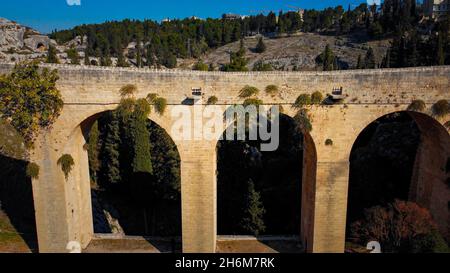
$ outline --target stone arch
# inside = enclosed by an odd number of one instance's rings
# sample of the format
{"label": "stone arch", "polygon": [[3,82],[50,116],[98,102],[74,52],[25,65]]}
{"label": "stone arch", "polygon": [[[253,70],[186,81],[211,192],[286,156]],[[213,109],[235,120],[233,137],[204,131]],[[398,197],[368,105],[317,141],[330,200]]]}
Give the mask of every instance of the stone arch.
{"label": "stone arch", "polygon": [[[90,179],[88,153],[86,146],[90,131],[93,124],[104,114],[117,108],[117,104],[110,104],[108,105],[92,105],[87,107],[79,116],[75,117],[71,120],[72,128],[67,136],[67,140],[58,154],[70,154],[74,159],[75,165],[64,186],[65,190],[66,205],[65,212],[68,223],[67,229],[69,241],[75,241],[80,243],[82,248],[86,248],[94,237],[93,218],[92,211]],[[167,133],[177,147],[177,144],[170,134],[169,128],[170,122],[164,117],[152,112],[147,119],[158,126]],[[62,173],[59,166],[57,172]],[[180,159],[182,155],[178,149]]]}
{"label": "stone arch", "polygon": [[[301,197],[301,201],[299,205],[300,215],[298,230],[296,234],[302,244],[305,251],[312,252],[314,233],[315,198],[316,190],[317,151],[314,140],[310,133],[301,132],[302,150],[302,155],[300,159],[302,168],[300,177],[300,185],[299,185]],[[295,125],[294,117],[295,113],[286,112],[279,115]],[[216,158],[218,155],[217,146],[220,140],[216,144]],[[225,132],[228,128],[224,128]],[[219,189],[217,194],[220,194]],[[217,204],[217,211],[219,208]],[[216,177],[216,183],[218,182]]]}
{"label": "stone arch", "polygon": [[[448,183],[449,172],[447,166],[450,155],[450,136],[447,128],[443,125],[446,121],[445,118],[435,118],[425,113],[408,111],[391,111],[378,116],[366,125],[355,137],[351,142],[351,151],[348,158],[350,159],[355,149],[356,145],[361,139],[364,132],[366,132],[371,125],[380,120],[391,115],[404,115],[410,118],[417,128],[420,134],[414,159],[412,159],[412,171],[410,181],[404,194],[407,200],[415,202],[420,206],[428,209],[436,222],[441,233],[448,239],[449,234],[450,212],[449,202],[450,190]],[[351,192],[352,185],[350,180],[348,187],[349,196]]]}

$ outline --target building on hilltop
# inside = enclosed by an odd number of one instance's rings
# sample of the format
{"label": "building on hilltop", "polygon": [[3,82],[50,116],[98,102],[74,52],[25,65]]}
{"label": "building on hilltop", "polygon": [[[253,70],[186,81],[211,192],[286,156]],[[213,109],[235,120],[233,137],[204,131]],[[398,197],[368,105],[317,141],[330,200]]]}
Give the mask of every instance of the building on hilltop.
{"label": "building on hilltop", "polygon": [[424,8],[425,15],[432,18],[437,19],[441,18],[450,12],[450,0],[424,0],[423,6]]}

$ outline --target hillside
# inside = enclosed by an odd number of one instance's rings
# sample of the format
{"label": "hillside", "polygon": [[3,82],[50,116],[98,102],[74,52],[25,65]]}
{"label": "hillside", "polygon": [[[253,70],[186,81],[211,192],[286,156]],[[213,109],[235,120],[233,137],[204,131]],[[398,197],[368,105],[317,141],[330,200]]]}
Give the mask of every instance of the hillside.
{"label": "hillside", "polygon": [[[275,70],[293,70],[295,66],[299,70],[318,70],[322,67],[316,62],[316,58],[322,53],[328,43],[330,45],[335,55],[338,57],[340,65],[345,68],[351,69],[356,67],[359,54],[364,58],[369,47],[373,47],[375,54],[377,63],[381,63],[382,59],[390,45],[390,40],[386,39],[371,41],[366,41],[368,38],[361,34],[357,34],[346,36],[336,36],[324,35],[313,33],[299,33],[294,35],[278,38],[264,38],[264,42],[267,48],[264,53],[256,53],[254,49],[258,41],[259,37],[255,36],[245,38],[244,41],[246,52],[245,58],[249,60],[248,66],[250,71],[256,63],[261,62],[271,64]],[[211,64],[217,68],[229,62],[229,52],[236,52],[239,48],[241,42],[234,42],[218,48],[211,50],[201,57],[204,63]],[[189,68],[198,60],[192,59],[180,60],[180,67]]]}

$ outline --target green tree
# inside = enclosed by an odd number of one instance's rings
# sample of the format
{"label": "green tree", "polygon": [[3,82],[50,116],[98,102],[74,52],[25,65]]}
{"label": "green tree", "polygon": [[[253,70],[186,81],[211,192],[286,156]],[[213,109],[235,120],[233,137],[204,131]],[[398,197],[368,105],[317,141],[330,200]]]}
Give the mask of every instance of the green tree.
{"label": "green tree", "polygon": [[256,236],[258,236],[265,231],[266,228],[264,222],[263,218],[265,213],[265,210],[261,198],[260,193],[255,190],[255,186],[251,178],[248,182],[248,186],[246,202],[246,206],[244,209],[244,217],[242,221],[242,228],[246,231]]}
{"label": "green tree", "polygon": [[44,67],[41,71],[36,63],[17,64],[9,75],[0,75],[0,116],[5,120],[9,121],[12,126],[23,136],[27,146],[31,146],[37,133],[40,129],[49,127],[59,116],[63,107],[63,103],[60,91],[56,88],[56,83],[59,77],[56,70],[51,71]]}
{"label": "green tree", "polygon": [[136,52],[136,66],[140,68],[141,66],[142,68],[142,56],[141,41],[139,40],[137,40],[135,48]]}
{"label": "green tree", "polygon": [[232,52],[230,55],[230,63],[225,65],[222,70],[228,72],[239,71],[248,71],[247,65],[248,61],[245,57],[245,51],[244,42],[245,41],[241,40],[240,45],[240,49],[236,52]]}
{"label": "green tree", "polygon": [[364,67],[367,69],[372,69],[376,68],[375,54],[374,53],[373,49],[370,47],[366,53],[366,55],[364,61]]}
{"label": "green tree", "polygon": [[96,121],[93,125],[91,129],[89,134],[88,145],[88,153],[90,174],[91,180],[95,183],[97,183],[98,179],[97,175],[101,165],[100,158],[99,159],[100,144],[99,142],[100,134],[98,126],[98,121]]}
{"label": "green tree", "polygon": [[362,58],[360,53],[358,56],[357,62],[356,69],[363,69],[364,67],[363,63],[362,62]]}
{"label": "green tree", "polygon": [[121,178],[120,153],[121,138],[120,131],[120,127],[119,119],[117,111],[112,111],[107,114],[106,119],[106,128],[103,129],[104,135],[103,137],[104,141],[102,152],[100,156],[102,163],[101,168],[101,172],[103,175],[103,181],[113,184],[119,183],[123,179]]}
{"label": "green tree", "polygon": [[129,67],[129,65],[125,58],[124,54],[123,53],[121,49],[118,54],[118,57],[116,66],[119,67]]}
{"label": "green tree", "polygon": [[206,64],[202,62],[204,61],[200,60],[194,65],[193,70],[203,71],[207,71],[209,70],[209,66]]}
{"label": "green tree", "polygon": [[320,58],[323,68],[324,71],[331,71],[336,69],[335,64],[335,56],[329,44],[327,44],[325,49],[323,53],[321,54]]}
{"label": "green tree", "polygon": [[439,65],[444,65],[445,63],[445,59],[444,42],[443,33],[439,33],[438,38],[436,56],[436,64]]}
{"label": "green tree", "polygon": [[70,61],[70,65],[71,64],[79,65],[80,63],[80,57],[76,48],[72,47],[70,49],[66,50],[67,55]]}
{"label": "green tree", "polygon": [[255,51],[256,52],[258,53],[262,53],[266,51],[266,46],[264,42],[263,37],[260,37],[256,46]]}
{"label": "green tree", "polygon": [[253,68],[253,71],[273,71],[273,68],[271,64],[262,62],[263,61],[259,61],[256,63],[255,64]]}
{"label": "green tree", "polygon": [[84,52],[84,65],[91,65],[89,57],[89,53],[87,47]]}
{"label": "green tree", "polygon": [[153,174],[153,169],[151,160],[150,149],[150,136],[149,132],[147,128],[147,122],[148,116],[150,112],[150,106],[145,98],[137,100],[133,115],[133,140],[134,148],[133,161],[132,165],[134,173],[144,173]]}
{"label": "green tree", "polygon": [[49,46],[48,53],[46,61],[48,63],[55,63],[55,64],[59,63],[59,60],[57,56],[57,51],[56,47],[50,44]]}

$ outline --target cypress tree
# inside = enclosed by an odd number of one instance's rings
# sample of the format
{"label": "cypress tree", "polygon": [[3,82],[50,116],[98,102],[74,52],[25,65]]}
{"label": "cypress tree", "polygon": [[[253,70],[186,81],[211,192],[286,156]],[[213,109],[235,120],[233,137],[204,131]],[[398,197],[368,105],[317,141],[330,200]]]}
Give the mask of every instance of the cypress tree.
{"label": "cypress tree", "polygon": [[334,54],[329,45],[328,43],[323,53],[322,54],[323,70],[326,71],[331,71],[335,69],[334,64],[335,66],[335,58]]}
{"label": "cypress tree", "polygon": [[101,163],[100,164],[99,153],[100,145],[99,140],[100,134],[98,125],[98,121],[96,121],[93,125],[89,134],[88,147],[89,162],[90,174],[91,180],[95,183],[96,183],[98,179],[97,174],[100,169]]}
{"label": "cypress tree", "polygon": [[436,64],[439,65],[444,65],[445,63],[445,55],[444,48],[443,33],[439,33],[438,37],[437,46]]}
{"label": "cypress tree", "polygon": [[362,58],[360,53],[358,56],[357,64],[356,68],[359,69],[363,69]]}
{"label": "cypress tree", "polygon": [[84,54],[84,64],[87,65],[91,65],[88,52],[88,47],[86,47]]}
{"label": "cypress tree", "polygon": [[373,49],[370,47],[366,53],[366,54],[364,62],[364,67],[367,69],[372,69],[376,68],[375,54],[374,53]]}
{"label": "cypress tree", "polygon": [[121,49],[119,49],[118,56],[117,65],[115,66],[120,67],[127,67],[129,66],[125,59],[125,58]]}
{"label": "cypress tree", "polygon": [[51,45],[49,45],[48,54],[46,62],[49,63],[53,63],[58,64],[59,62],[59,60],[57,56],[57,51],[55,46]]}
{"label": "cypress tree", "polygon": [[255,50],[258,53],[262,53],[266,51],[266,46],[263,40],[263,37],[260,37],[256,47]]}
{"label": "cypress tree", "polygon": [[119,150],[121,141],[120,132],[119,121],[117,111],[112,111],[107,114],[105,121],[106,126],[102,156],[102,173],[104,173],[104,182],[109,183],[116,184],[122,180],[121,175],[119,158],[120,154]]}
{"label": "cypress tree", "polygon": [[141,44],[140,40],[137,40],[136,47],[135,46],[136,52],[136,66],[140,68],[141,66],[142,68],[142,59]]}
{"label": "cypress tree", "polygon": [[264,222],[263,218],[265,213],[265,209],[261,200],[260,193],[255,190],[255,186],[251,178],[248,182],[248,188],[246,202],[246,206],[244,209],[244,217],[242,223],[242,228],[248,232],[250,232],[254,235],[257,236],[264,232],[266,228]]}
{"label": "cypress tree", "polygon": [[137,100],[133,115],[134,130],[133,134],[134,142],[134,147],[133,161],[132,165],[134,173],[146,173],[153,174],[153,169],[151,160],[150,149],[150,135],[147,126],[147,119],[150,112],[150,106],[145,98]]}

